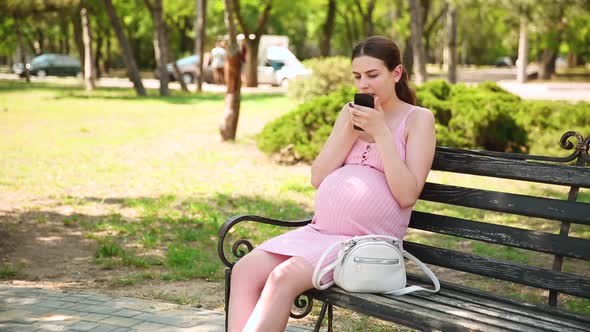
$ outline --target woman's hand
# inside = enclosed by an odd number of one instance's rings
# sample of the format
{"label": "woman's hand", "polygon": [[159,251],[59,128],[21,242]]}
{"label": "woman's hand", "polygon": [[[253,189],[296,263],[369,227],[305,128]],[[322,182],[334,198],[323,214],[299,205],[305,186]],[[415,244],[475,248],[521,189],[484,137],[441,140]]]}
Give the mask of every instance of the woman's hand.
{"label": "woman's hand", "polygon": [[385,120],[385,114],[380,104],[378,97],[375,97],[374,101],[375,109],[350,103],[347,106],[350,112],[352,124],[361,128],[375,139],[377,136],[386,135],[389,130]]}

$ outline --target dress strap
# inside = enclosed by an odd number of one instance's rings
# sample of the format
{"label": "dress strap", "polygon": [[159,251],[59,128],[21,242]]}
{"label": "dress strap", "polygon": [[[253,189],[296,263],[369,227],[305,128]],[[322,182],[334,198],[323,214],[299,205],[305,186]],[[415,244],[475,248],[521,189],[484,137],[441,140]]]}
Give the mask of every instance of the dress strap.
{"label": "dress strap", "polygon": [[398,132],[403,129],[405,129],[407,120],[410,115],[417,109],[417,106],[413,106],[409,112],[403,117],[399,125],[398,126],[397,130]]}

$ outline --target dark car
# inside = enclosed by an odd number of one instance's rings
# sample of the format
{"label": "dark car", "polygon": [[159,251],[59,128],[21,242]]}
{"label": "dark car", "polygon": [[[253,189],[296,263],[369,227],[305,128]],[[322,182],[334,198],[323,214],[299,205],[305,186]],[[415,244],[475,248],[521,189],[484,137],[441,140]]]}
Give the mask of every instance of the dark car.
{"label": "dark car", "polygon": [[[180,74],[181,78],[186,84],[193,83],[195,80],[197,64],[199,57],[198,55],[187,56],[176,61]],[[211,83],[213,82],[213,73],[211,68],[208,63],[204,63],[204,82]],[[169,74],[169,80],[174,82],[173,68],[172,63],[166,64],[166,68]],[[159,78],[157,70],[154,73],[156,78]],[[207,56],[204,57],[207,59]]]}
{"label": "dark car", "polygon": [[505,57],[500,57],[496,59],[495,64],[496,67],[513,67],[514,65],[514,64],[511,58],[507,56],[503,56]]}
{"label": "dark car", "polygon": [[[32,59],[32,61],[26,65],[30,72],[30,74],[42,77],[50,75],[53,76],[78,76],[81,72],[81,68],[80,61],[76,58],[62,54],[43,54]],[[13,65],[13,72],[21,76],[24,76],[24,69],[21,63]]]}

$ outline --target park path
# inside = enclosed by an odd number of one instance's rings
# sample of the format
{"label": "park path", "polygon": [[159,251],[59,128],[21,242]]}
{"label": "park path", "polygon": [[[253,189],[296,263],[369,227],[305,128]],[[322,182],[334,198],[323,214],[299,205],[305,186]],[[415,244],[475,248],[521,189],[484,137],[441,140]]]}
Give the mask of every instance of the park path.
{"label": "park path", "polygon": [[[0,331],[10,332],[75,331],[108,332],[138,331],[201,332],[224,332],[224,314],[220,312],[157,301],[122,297],[114,297],[87,292],[51,290],[39,288],[0,285]],[[295,326],[289,326],[285,331],[292,332],[302,332],[310,330]]]}

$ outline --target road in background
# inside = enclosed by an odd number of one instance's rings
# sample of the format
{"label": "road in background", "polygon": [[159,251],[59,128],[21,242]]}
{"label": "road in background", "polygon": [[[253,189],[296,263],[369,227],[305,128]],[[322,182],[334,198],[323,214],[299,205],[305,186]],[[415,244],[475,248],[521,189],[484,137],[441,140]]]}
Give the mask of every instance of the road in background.
{"label": "road in background", "polygon": [[[515,68],[494,68],[476,69],[464,68],[458,71],[458,81],[468,84],[475,84],[486,81],[495,81],[502,87],[512,93],[526,99],[562,100],[575,101],[590,101],[590,82],[566,82],[562,81],[552,82],[545,81],[541,82],[533,80],[524,84],[520,84],[515,81]],[[242,87],[242,93],[285,93],[287,88],[262,84],[257,87]],[[126,78],[102,78],[96,81],[98,87],[133,87],[132,83]],[[32,82],[47,82],[63,84],[82,85],[81,78],[69,78],[47,77],[42,78],[32,77]],[[226,86],[203,83],[203,91],[221,93],[225,92]],[[142,80],[145,87],[149,89],[159,89],[159,80],[148,78]],[[18,80],[17,75],[0,73],[0,80]],[[170,89],[180,90],[180,86],[176,81],[169,84]],[[445,78],[439,74],[430,74],[429,79]],[[190,91],[195,92],[195,85],[190,83],[188,87]]]}

